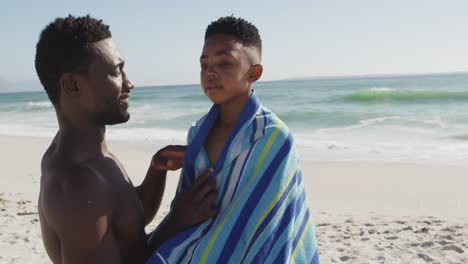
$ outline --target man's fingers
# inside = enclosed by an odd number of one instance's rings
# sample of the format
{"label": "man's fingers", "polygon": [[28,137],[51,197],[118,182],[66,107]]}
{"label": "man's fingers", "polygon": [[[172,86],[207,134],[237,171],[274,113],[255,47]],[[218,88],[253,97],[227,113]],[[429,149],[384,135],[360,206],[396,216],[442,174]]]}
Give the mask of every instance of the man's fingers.
{"label": "man's fingers", "polygon": [[200,207],[199,213],[200,213],[199,217],[203,218],[203,220],[206,220],[216,215],[217,215],[219,208],[214,204],[217,197],[217,191],[216,190],[209,192],[200,202],[199,209]]}
{"label": "man's fingers", "polygon": [[158,152],[159,155],[166,158],[171,159],[183,158],[185,150],[186,150],[187,146],[177,145],[170,145],[172,146],[167,146],[159,151]]}
{"label": "man's fingers", "polygon": [[215,207],[211,207],[213,208],[208,209],[205,214],[206,219],[208,219],[216,216],[219,212],[219,208]]}
{"label": "man's fingers", "polygon": [[152,163],[153,168],[157,170],[176,170],[181,168],[183,163],[184,150],[186,149],[186,146],[168,146],[157,153],[153,156]]}
{"label": "man's fingers", "polygon": [[212,174],[214,170],[213,168],[209,168],[195,180],[195,182],[199,181],[201,183],[205,182]]}
{"label": "man's fingers", "polygon": [[197,201],[201,201],[205,199],[206,197],[207,196],[213,192],[214,193],[216,193],[216,183],[212,180],[207,180],[207,181],[203,183],[200,187],[194,190],[195,191],[195,195],[194,200]]}
{"label": "man's fingers", "polygon": [[169,161],[165,164],[157,163],[154,165],[152,165],[153,168],[157,170],[174,171],[179,169],[182,168],[182,163],[176,163],[172,161]]}
{"label": "man's fingers", "polygon": [[211,168],[206,171],[208,172],[206,172],[195,179],[195,180],[189,188],[190,190],[195,191],[208,179],[211,174],[212,174],[213,170],[212,168]]}
{"label": "man's fingers", "polygon": [[168,166],[172,167],[173,168],[177,168],[177,169],[182,167],[183,163],[183,161],[181,160],[169,160],[168,162]]}
{"label": "man's fingers", "polygon": [[162,157],[170,159],[183,159],[184,155],[184,151],[174,150],[164,150],[159,153],[160,158],[161,157]]}
{"label": "man's fingers", "polygon": [[214,217],[219,213],[219,209],[218,207],[214,205],[214,199],[217,195],[214,195],[208,199],[204,200],[202,205],[196,213],[195,217],[199,223],[203,222],[209,219]]}
{"label": "man's fingers", "polygon": [[153,158],[151,162],[151,166],[155,169],[160,170],[165,170],[166,164],[169,161],[165,158],[163,157],[159,157],[156,159]]}
{"label": "man's fingers", "polygon": [[181,168],[183,163],[181,160],[167,160],[165,164],[163,164],[165,170],[177,170]]}
{"label": "man's fingers", "polygon": [[218,194],[216,190],[213,190],[205,196],[201,202],[201,203],[200,207],[205,210],[207,210],[213,207]]}
{"label": "man's fingers", "polygon": [[171,150],[180,151],[184,151],[188,148],[187,147],[186,145],[169,145],[160,150]]}

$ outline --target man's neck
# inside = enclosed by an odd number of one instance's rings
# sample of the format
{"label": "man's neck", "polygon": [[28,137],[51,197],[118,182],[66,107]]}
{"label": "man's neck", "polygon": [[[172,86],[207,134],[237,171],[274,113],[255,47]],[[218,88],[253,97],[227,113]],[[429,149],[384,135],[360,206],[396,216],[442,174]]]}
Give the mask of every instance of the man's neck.
{"label": "man's neck", "polygon": [[110,155],[107,147],[107,143],[105,139],[105,126],[98,126],[91,124],[84,124],[82,123],[78,124],[61,120],[63,121],[59,123],[60,129],[54,140],[57,145],[57,149],[64,152],[64,154],[69,156],[73,161],[78,163],[103,157]]}

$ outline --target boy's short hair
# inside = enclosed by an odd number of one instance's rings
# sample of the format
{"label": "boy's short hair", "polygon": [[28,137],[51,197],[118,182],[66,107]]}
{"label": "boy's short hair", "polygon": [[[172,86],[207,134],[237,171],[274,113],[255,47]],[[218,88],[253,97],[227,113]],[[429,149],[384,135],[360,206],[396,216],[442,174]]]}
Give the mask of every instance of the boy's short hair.
{"label": "boy's short hair", "polygon": [[70,72],[78,72],[87,71],[90,63],[90,55],[85,51],[89,44],[111,37],[111,33],[108,25],[103,24],[102,20],[98,20],[89,16],[79,17],[69,16],[65,18],[58,18],[45,27],[41,34],[36,47],[35,66],[38,76],[52,103],[57,105],[59,98],[59,94],[58,90],[60,77],[63,73]]}
{"label": "boy's short hair", "polygon": [[214,35],[219,33],[226,34],[234,36],[239,39],[242,45],[248,47],[253,47],[257,48],[261,58],[262,47],[262,43],[259,32],[256,26],[249,22],[241,18],[237,18],[231,15],[231,16],[222,17],[217,20],[212,22],[206,29],[205,36],[205,40],[210,37]]}

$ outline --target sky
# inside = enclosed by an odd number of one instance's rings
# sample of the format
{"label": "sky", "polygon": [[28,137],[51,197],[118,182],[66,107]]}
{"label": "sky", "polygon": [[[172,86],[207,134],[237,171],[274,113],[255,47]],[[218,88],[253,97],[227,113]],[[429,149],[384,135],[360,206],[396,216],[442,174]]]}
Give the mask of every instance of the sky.
{"label": "sky", "polygon": [[181,0],[163,1],[156,0],[138,1],[103,0],[59,1],[41,1],[1,0],[0,7],[0,56],[0,91],[28,89],[35,90],[41,89],[34,67],[35,46],[42,29],[55,18],[71,14],[77,16],[89,14],[109,24],[114,38],[126,60],[126,69],[133,82],[138,86],[190,84],[199,83],[199,58],[203,44],[204,33],[207,25],[221,16],[232,15],[241,17],[258,26],[263,42],[263,57],[264,73],[261,80],[267,81],[293,78],[355,75],[435,73],[468,71],[468,0],[437,0],[339,0],[237,1],[185,1]]}

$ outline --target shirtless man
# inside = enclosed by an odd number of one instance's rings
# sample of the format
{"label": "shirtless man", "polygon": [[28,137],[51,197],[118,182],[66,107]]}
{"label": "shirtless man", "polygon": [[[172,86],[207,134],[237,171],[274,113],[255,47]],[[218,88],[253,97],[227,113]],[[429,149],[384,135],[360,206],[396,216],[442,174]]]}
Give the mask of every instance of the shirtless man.
{"label": "shirtless man", "polygon": [[207,180],[209,171],[176,200],[169,220],[160,226],[156,238],[149,243],[144,228],[154,217],[160,205],[164,190],[167,170],[181,169],[184,146],[169,146],[159,151],[153,156],[145,178],[140,186],[134,187],[120,161],[109,151],[105,138],[106,125],[123,123],[129,120],[128,99],[134,86],[124,71],[124,61],[112,38],[108,26],[90,16],[70,17],[58,18],[47,26],[41,33],[36,52],[35,65],[39,78],[56,110],[59,130],[43,157],[41,167],[42,173],[40,194],[38,204],[43,240],[47,253],[54,263],[144,263],[154,249],[164,241],[181,231],[204,221],[215,215],[217,210],[211,206],[216,196],[215,184]]}

